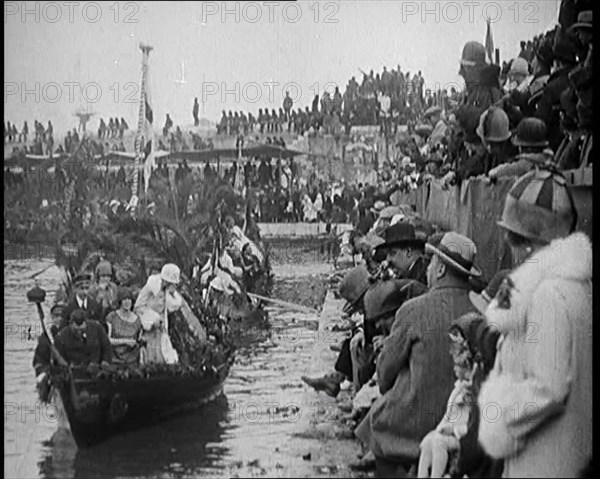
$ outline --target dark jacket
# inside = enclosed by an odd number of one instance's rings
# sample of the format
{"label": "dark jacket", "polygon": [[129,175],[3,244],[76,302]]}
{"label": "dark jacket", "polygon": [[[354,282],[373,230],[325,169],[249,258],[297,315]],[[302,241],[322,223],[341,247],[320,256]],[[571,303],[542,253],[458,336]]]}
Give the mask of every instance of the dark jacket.
{"label": "dark jacket", "polygon": [[55,340],[55,346],[64,359],[71,364],[86,365],[93,363],[99,364],[103,361],[110,363],[112,362],[112,348],[108,337],[102,326],[96,321],[91,320],[87,322],[85,334],[85,339],[80,338],[70,326],[61,330]]}
{"label": "dark jacket", "polygon": [[[51,364],[52,353],[51,352],[51,344],[46,334],[41,334],[38,339],[38,343],[35,349],[33,361],[33,368],[34,366],[36,377],[42,373],[47,371]],[[57,325],[52,325],[50,329],[51,334],[55,337],[59,333]]]}
{"label": "dark jacket", "polygon": [[555,72],[550,76],[539,101],[535,116],[544,121],[547,127],[547,133],[550,147],[553,151],[557,150],[564,136],[560,127],[560,116],[559,111],[561,107],[560,96],[570,85],[568,76],[573,67],[565,67]]}
{"label": "dark jacket", "polygon": [[[101,323],[104,328],[107,333],[108,329],[105,323],[105,318],[103,313],[103,309],[101,305],[91,298],[87,298],[87,306],[85,309],[89,314],[89,319],[97,321]],[[73,297],[66,307],[63,310],[63,321],[61,324],[59,329],[61,329],[69,324],[69,320],[71,313],[77,309],[81,309],[77,301],[77,297]]]}
{"label": "dark jacket", "polygon": [[437,287],[425,294],[406,302],[398,311],[390,335],[386,340],[377,362],[378,380],[382,396],[374,402],[368,415],[355,431],[355,435],[366,444],[376,456],[393,462],[409,464],[418,462],[420,443],[427,433],[436,427],[444,415],[448,399],[454,385],[453,362],[450,356],[450,342],[448,331],[451,321],[464,314],[475,310],[468,297],[468,286],[462,287]]}

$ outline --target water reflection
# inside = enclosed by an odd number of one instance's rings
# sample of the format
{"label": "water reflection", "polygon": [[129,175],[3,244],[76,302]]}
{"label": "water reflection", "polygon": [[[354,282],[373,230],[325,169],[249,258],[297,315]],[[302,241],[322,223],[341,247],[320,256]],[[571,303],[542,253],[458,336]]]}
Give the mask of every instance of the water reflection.
{"label": "water reflection", "polygon": [[[5,265],[5,402],[15,405],[14,413],[5,418],[5,442],[5,478],[146,478],[259,476],[324,476],[320,466],[340,463],[333,448],[320,462],[303,460],[303,456],[314,447],[314,439],[301,436],[315,415],[314,401],[319,398],[306,390],[298,376],[315,361],[313,352],[316,342],[330,340],[316,337],[314,315],[268,308],[270,328],[265,329],[261,318],[251,318],[232,327],[238,349],[235,363],[223,387],[228,398],[204,408],[123,436],[118,436],[89,450],[78,450],[69,431],[57,430],[57,422],[46,418],[35,393],[35,379],[31,362],[36,341],[28,341],[23,334],[32,326],[35,339],[40,332],[35,306],[27,303],[25,293],[35,284],[29,277],[49,264],[42,261],[7,261]],[[274,286],[274,297],[319,308],[325,280],[311,274],[304,278],[278,279]],[[40,286],[49,293],[44,310],[51,302],[51,296],[60,284],[59,269],[54,267],[39,275]],[[41,421],[30,411],[42,410]],[[315,275],[323,265],[314,265]]]}
{"label": "water reflection", "polygon": [[227,399],[224,395],[198,410],[126,435],[118,436],[91,449],[78,450],[70,433],[63,429],[57,430],[49,441],[44,444],[42,461],[38,462],[40,477],[50,479],[66,477],[86,479],[128,477],[162,478],[179,477],[212,477],[216,475],[223,475],[224,464],[223,459],[228,455],[228,449],[222,442],[224,431],[224,423],[229,408]]}

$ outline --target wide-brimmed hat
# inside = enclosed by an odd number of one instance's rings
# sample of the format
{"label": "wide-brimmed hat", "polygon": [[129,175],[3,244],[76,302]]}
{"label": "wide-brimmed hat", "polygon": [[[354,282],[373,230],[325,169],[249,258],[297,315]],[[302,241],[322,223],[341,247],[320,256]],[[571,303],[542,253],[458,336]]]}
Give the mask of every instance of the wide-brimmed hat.
{"label": "wide-brimmed hat", "polygon": [[435,254],[447,265],[467,276],[480,276],[482,272],[473,264],[477,252],[477,248],[471,239],[456,232],[446,232],[437,247],[428,242],[425,246],[424,250]]}
{"label": "wide-brimmed hat", "polygon": [[414,280],[406,279],[394,279],[396,280],[380,281],[367,290],[364,298],[365,310],[365,321],[376,321],[390,315],[395,313],[406,300],[417,295],[414,293],[422,293],[426,290],[426,286]]}
{"label": "wide-brimmed hat", "polygon": [[581,11],[578,15],[577,22],[572,25],[569,29],[570,32],[574,32],[575,30],[583,28],[592,29],[593,25],[592,19],[593,19],[593,10],[587,10]]}
{"label": "wide-brimmed hat", "polygon": [[399,247],[422,246],[426,242],[421,238],[417,237],[415,229],[413,225],[405,222],[400,222],[386,228],[383,233],[383,238],[384,242],[376,247],[376,251],[382,251],[394,247]]}
{"label": "wide-brimmed hat", "polygon": [[497,271],[483,291],[479,294],[473,291],[468,292],[471,302],[480,313],[484,314],[489,304],[495,296],[504,280],[510,272],[509,268]]}
{"label": "wide-brimmed hat", "polygon": [[366,292],[370,285],[369,278],[369,272],[365,265],[362,264],[350,270],[342,280],[339,287],[340,296],[346,300],[346,303],[343,308],[344,313],[348,313],[355,308],[357,304]]}

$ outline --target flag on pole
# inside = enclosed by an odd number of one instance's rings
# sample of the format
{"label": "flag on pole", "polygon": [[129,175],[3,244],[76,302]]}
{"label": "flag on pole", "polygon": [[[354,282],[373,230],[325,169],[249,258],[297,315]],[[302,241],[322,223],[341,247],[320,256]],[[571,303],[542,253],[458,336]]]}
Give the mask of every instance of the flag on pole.
{"label": "flag on pole", "polygon": [[[132,188],[132,195],[129,207],[134,214],[138,201],[138,187],[141,162],[144,161],[144,174],[146,181],[145,186],[147,191],[150,176],[146,174],[146,167],[148,158],[152,163],[154,159],[152,125],[153,113],[151,107],[147,108],[149,104],[149,96],[147,93],[147,78],[149,54],[152,49],[151,46],[140,43],[140,49],[143,53],[142,64],[142,74],[140,99],[137,131],[134,144],[136,156],[135,159],[135,173]],[[150,125],[149,129],[146,127]]]}
{"label": "flag on pole", "polygon": [[493,55],[494,53],[494,46],[493,39],[491,31],[491,20],[488,16],[487,23],[487,29],[485,41],[485,48],[490,61],[490,63],[494,63]]}
{"label": "flag on pole", "polygon": [[144,161],[144,175],[145,191],[147,192],[152,171],[155,167],[154,131],[153,130],[153,112],[149,85],[148,76],[148,67],[146,64],[146,69],[145,82],[143,83],[144,93],[143,91],[144,105],[143,140],[142,160]]}

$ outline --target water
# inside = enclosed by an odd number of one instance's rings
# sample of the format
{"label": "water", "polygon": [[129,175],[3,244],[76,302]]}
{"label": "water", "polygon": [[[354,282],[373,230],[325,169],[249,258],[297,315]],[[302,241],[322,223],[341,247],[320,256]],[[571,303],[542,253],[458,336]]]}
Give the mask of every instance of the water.
{"label": "water", "polygon": [[[307,477],[352,476],[346,464],[356,458],[357,444],[340,434],[334,400],[309,390],[300,380],[300,376],[319,367],[326,371],[333,365],[334,355],[317,335],[317,315],[270,309],[271,335],[237,352],[235,364],[224,387],[225,396],[205,408],[144,429],[114,438],[90,450],[77,450],[69,431],[59,428],[55,409],[38,403],[32,360],[39,332],[38,318],[35,306],[28,303],[25,294],[33,285],[30,275],[49,265],[47,260],[10,260],[5,262],[5,358],[4,365],[5,409],[5,478],[151,478],[264,476],[275,477]],[[276,281],[274,297],[318,307],[323,300],[324,274],[331,271],[330,265],[313,263],[296,269],[274,266]],[[41,285],[49,294],[45,305],[51,304],[51,294],[59,285],[59,269],[53,266],[37,277]],[[320,347],[321,353],[316,357],[315,346]],[[27,340],[29,327],[33,340]]]}

